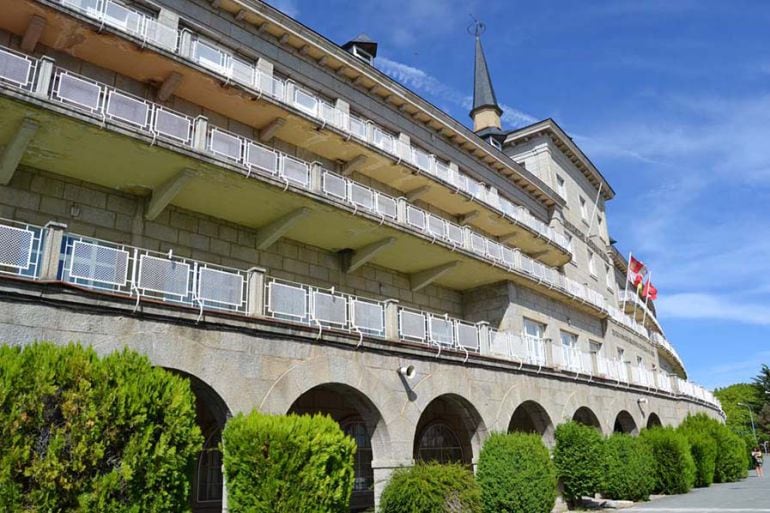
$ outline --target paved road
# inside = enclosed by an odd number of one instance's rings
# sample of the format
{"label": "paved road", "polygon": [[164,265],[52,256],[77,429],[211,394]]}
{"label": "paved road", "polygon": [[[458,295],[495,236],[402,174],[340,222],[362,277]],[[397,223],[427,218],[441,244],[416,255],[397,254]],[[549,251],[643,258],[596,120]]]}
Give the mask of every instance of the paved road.
{"label": "paved road", "polygon": [[654,512],[689,513],[754,513],[765,512],[770,513],[770,475],[763,478],[756,478],[753,471],[747,479],[737,483],[715,484],[708,488],[702,489],[696,489],[686,495],[664,497],[638,506],[621,511],[628,512],[650,513]]}

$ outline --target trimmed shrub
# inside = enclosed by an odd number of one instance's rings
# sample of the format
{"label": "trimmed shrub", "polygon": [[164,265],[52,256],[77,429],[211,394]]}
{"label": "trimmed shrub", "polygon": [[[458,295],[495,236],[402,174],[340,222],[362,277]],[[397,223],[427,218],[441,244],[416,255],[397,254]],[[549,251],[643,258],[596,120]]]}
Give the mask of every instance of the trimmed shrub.
{"label": "trimmed shrub", "polygon": [[556,497],[556,473],[548,450],[544,445],[540,436],[532,434],[512,433],[510,434],[494,434],[485,442],[480,455],[477,473],[477,480],[481,489],[482,499],[485,513],[549,513],[553,508]]}
{"label": "trimmed shrub", "polygon": [[571,505],[579,504],[582,496],[593,496],[601,490],[604,469],[605,451],[604,441],[600,432],[594,428],[571,421],[558,426],[555,433],[556,443],[554,450],[554,462],[557,470],[557,474],[563,483],[565,500]]}
{"label": "trimmed shrub", "polygon": [[79,345],[57,346],[50,343],[36,343],[25,347],[0,347],[0,500],[6,511],[139,513],[148,511],[166,513],[188,511],[192,462],[204,443],[195,418],[195,400],[187,380],[151,365],[146,357],[127,350],[101,358],[91,349]]}
{"label": "trimmed shrub", "polygon": [[456,464],[419,463],[413,467],[398,469],[392,475],[381,496],[379,513],[482,513],[481,491],[471,471],[464,467]]}
{"label": "trimmed shrub", "polygon": [[602,493],[605,498],[637,501],[647,500],[655,485],[654,473],[655,469],[655,460],[649,447],[638,438],[625,434],[618,434],[611,435],[605,442],[606,448],[605,472]]}
{"label": "trimmed shrub", "polygon": [[344,434],[338,424],[328,416],[268,415],[254,411],[247,415],[239,414],[228,421],[223,432],[223,461],[228,490],[228,506],[233,513],[292,513],[296,512],[337,513],[347,512],[353,485],[355,441]]}
{"label": "trimmed shrub", "polygon": [[670,427],[657,427],[642,430],[640,438],[651,450],[656,463],[654,472],[655,482],[654,492],[666,494],[679,494],[686,493],[693,486],[695,479],[695,464],[692,457],[689,443],[684,435]]}
{"label": "trimmed shrub", "polygon": [[738,435],[734,433],[724,424],[702,413],[693,416],[689,415],[680,426],[680,429],[687,433],[695,432],[707,435],[714,440],[716,446],[713,482],[722,483],[736,481],[747,476],[748,460],[748,451],[745,441]]}
{"label": "trimmed shrub", "polygon": [[690,428],[683,424],[680,429],[687,439],[691,448],[691,454],[696,467],[694,487],[707,487],[711,485],[713,481],[716,467],[717,447],[717,443],[710,431],[697,430]]}

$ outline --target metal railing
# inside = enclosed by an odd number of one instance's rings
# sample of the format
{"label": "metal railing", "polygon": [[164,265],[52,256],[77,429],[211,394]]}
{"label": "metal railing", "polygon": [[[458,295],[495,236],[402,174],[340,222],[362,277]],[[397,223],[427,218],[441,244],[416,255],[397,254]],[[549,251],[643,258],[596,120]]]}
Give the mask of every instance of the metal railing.
{"label": "metal railing", "polygon": [[566,237],[532,215],[527,209],[499,196],[497,192],[458,170],[453,169],[424,150],[407,144],[374,123],[339,109],[316,93],[289,80],[283,80],[260,70],[255,62],[243,58],[219,44],[207,39],[188,29],[179,30],[166,26],[150,15],[111,0],[55,0],[62,5],[111,27],[159,47],[173,52],[223,77],[226,82],[232,82],[266,95],[293,107],[362,141],[373,145],[399,161],[404,161],[502,214],[506,218],[524,225],[571,255],[572,250]]}
{"label": "metal railing", "polygon": [[[205,312],[222,312],[248,317],[261,316],[319,328],[319,338],[325,328],[358,333],[361,342],[364,336],[383,337],[428,344],[439,349],[437,356],[445,349],[464,352],[467,359],[471,353],[485,354],[538,367],[593,377],[598,377],[692,398],[712,405],[720,406],[713,394],[699,386],[658,370],[654,372],[637,365],[629,370],[628,363],[581,351],[576,347],[553,346],[548,339],[490,329],[485,323],[471,323],[446,315],[400,307],[393,301],[364,298],[329,289],[267,277],[260,269],[241,270],[177,256],[171,251],[163,253],[65,232],[59,224],[42,227],[0,219],[0,273],[30,280],[53,279],[96,292],[136,299],[137,308],[143,299],[196,309],[200,320]],[[49,275],[43,276],[42,261],[59,263],[46,271]],[[389,334],[388,316],[397,327]]]}

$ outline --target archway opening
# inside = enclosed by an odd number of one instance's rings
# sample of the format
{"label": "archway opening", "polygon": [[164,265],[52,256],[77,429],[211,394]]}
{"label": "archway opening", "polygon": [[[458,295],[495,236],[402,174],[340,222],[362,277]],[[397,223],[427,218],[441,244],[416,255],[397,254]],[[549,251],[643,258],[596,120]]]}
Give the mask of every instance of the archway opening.
{"label": "archway opening", "polygon": [[457,395],[447,394],[438,397],[431,401],[421,415],[415,432],[414,447],[414,459],[420,461],[435,461],[443,463],[455,462],[470,466],[473,460],[474,449],[478,449],[480,433],[485,429],[479,413],[467,400]]}
{"label": "archway opening", "polygon": [[650,413],[647,423],[647,428],[650,428],[662,426],[662,423],[659,417],[656,413]]}
{"label": "archway opening", "polygon": [[221,435],[226,422],[231,415],[230,411],[221,396],[209,385],[195,376],[179,370],[166,368],[166,370],[188,379],[195,398],[196,414],[196,420],[204,438],[204,445],[196,460],[194,467],[190,503],[192,513],[221,513],[223,504],[223,490],[222,454],[220,450]]}
{"label": "archway opening", "polygon": [[581,407],[577,409],[572,418],[572,420],[581,424],[592,427],[596,428],[600,432],[602,431],[601,424],[598,418],[595,414],[590,408],[586,407]]}
{"label": "archway opening", "polygon": [[554,429],[552,421],[544,408],[538,403],[534,401],[528,400],[519,405],[515,410],[509,423],[508,432],[515,432],[532,433],[540,435],[546,445],[551,446],[554,442]]}
{"label": "archway opening", "polygon": [[634,435],[638,434],[638,429],[636,423],[630,413],[625,410],[621,410],[616,417],[613,431],[616,433],[624,433]]}
{"label": "archway opening", "polygon": [[332,383],[317,386],[304,393],[293,403],[288,412],[298,414],[326,414],[339,423],[343,431],[356,441],[357,447],[355,458],[355,476],[353,493],[351,497],[350,510],[355,512],[368,510],[374,507],[374,475],[372,466],[373,456],[373,439],[381,419],[379,412],[369,399],[360,392],[346,385]]}

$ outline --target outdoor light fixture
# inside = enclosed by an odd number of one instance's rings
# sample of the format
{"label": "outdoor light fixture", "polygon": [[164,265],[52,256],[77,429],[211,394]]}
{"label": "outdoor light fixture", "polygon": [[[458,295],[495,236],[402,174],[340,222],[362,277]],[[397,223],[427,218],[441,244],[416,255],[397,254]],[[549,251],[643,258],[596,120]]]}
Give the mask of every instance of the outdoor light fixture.
{"label": "outdoor light fixture", "polygon": [[407,366],[403,366],[398,369],[398,374],[405,377],[406,378],[411,380],[412,379],[416,376],[416,370],[414,366],[413,365],[409,365]]}
{"label": "outdoor light fixture", "polygon": [[648,403],[648,399],[646,398],[639,398],[638,401],[639,404],[644,404]]}

